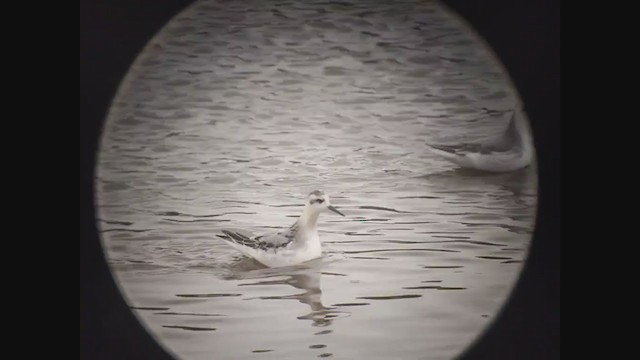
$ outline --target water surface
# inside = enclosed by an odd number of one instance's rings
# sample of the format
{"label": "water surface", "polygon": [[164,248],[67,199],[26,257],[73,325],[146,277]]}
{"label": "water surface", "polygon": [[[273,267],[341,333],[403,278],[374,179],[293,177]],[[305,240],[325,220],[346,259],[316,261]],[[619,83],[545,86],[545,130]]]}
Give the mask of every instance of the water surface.
{"label": "water surface", "polygon": [[[463,24],[434,2],[382,2],[360,3],[315,1],[304,2],[200,1],[174,19],[147,47],[134,66],[114,102],[104,134],[97,173],[99,222],[107,258],[130,306],[157,339],[177,357],[185,359],[306,359],[311,358],[362,359],[452,359],[466,348],[493,319],[511,291],[525,259],[533,227],[537,192],[535,169],[491,175],[461,170],[429,153],[424,142],[456,142],[492,135],[504,130],[506,117],[517,97],[502,69]],[[215,236],[223,228],[238,228],[260,234],[293,224],[309,191],[324,190],[346,217],[322,214],[319,231],[324,244],[324,258],[293,268],[265,269],[239,254]]]}

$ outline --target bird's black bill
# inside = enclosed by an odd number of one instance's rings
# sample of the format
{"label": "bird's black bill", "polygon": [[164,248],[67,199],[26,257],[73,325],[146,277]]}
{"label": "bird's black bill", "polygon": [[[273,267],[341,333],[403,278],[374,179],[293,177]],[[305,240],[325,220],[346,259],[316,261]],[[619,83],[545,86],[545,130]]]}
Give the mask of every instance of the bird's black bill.
{"label": "bird's black bill", "polygon": [[335,206],[330,205],[330,206],[326,207],[333,212],[334,212],[342,216],[346,216],[334,207]]}

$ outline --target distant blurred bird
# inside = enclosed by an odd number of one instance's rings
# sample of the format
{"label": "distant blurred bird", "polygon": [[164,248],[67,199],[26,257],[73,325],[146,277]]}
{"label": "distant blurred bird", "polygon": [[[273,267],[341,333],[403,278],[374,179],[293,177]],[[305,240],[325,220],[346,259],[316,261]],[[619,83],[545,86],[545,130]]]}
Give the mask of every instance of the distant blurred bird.
{"label": "distant blurred bird", "polygon": [[529,166],[533,160],[534,154],[533,142],[530,129],[521,106],[517,106],[511,114],[508,126],[502,134],[470,143],[450,145],[441,145],[427,144],[428,148],[434,153],[464,168],[468,168],[491,172],[511,172]]}

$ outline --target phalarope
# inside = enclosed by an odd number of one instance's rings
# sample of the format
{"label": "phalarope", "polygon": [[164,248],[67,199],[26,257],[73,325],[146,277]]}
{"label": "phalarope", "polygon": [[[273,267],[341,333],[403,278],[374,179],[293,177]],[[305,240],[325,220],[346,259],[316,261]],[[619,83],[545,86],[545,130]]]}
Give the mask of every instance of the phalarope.
{"label": "phalarope", "polygon": [[230,245],[246,256],[252,258],[269,267],[289,266],[299,264],[320,257],[322,253],[320,241],[317,230],[317,223],[319,215],[323,212],[331,211],[344,216],[338,209],[331,205],[329,196],[321,191],[316,190],[309,194],[302,214],[294,224],[287,229],[276,233],[255,236],[230,230],[221,230],[225,235],[216,235],[224,240]]}
{"label": "phalarope", "polygon": [[529,166],[533,159],[534,153],[531,133],[522,109],[519,105],[512,113],[508,126],[504,132],[498,136],[472,143],[453,145],[433,145],[427,144],[430,150],[440,156],[464,168],[469,168],[491,172],[508,172],[517,170]]}

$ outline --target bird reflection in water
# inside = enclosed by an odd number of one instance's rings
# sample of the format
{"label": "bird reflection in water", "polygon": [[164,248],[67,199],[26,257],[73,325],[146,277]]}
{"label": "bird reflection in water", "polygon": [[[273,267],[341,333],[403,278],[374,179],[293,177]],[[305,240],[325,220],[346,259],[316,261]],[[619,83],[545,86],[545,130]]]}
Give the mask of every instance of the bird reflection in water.
{"label": "bird reflection in water", "polygon": [[[337,310],[333,307],[324,306],[322,302],[321,277],[321,270],[312,266],[318,262],[314,261],[307,264],[291,267],[276,269],[263,269],[261,265],[251,259],[244,258],[230,266],[231,274],[224,277],[228,280],[257,280],[257,281],[239,284],[241,286],[288,285],[303,291],[295,294],[279,296],[262,296],[254,299],[269,300],[297,300],[301,303],[308,305],[311,311],[308,313],[297,317],[297,319],[304,320],[312,320],[312,326],[319,327],[325,327],[331,325],[332,321],[337,318],[348,314]],[[275,277],[280,279],[273,279]]]}

